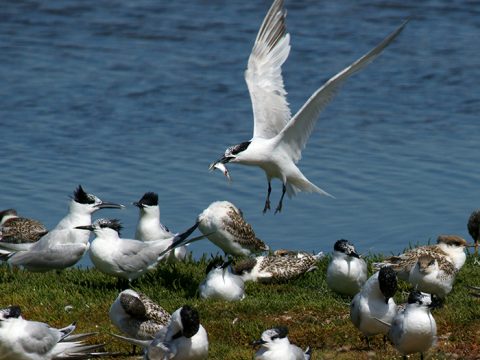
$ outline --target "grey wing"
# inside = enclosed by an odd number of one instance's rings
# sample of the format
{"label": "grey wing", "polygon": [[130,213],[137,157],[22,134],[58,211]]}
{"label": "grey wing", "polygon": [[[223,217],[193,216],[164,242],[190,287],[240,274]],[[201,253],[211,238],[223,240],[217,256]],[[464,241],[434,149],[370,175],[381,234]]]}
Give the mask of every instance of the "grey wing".
{"label": "grey wing", "polygon": [[61,334],[58,330],[51,328],[45,323],[30,321],[25,321],[24,328],[24,336],[18,337],[18,343],[24,351],[26,353],[31,353],[40,355],[44,355],[54,348],[61,338]]}
{"label": "grey wing", "polygon": [[147,268],[153,265],[158,261],[158,254],[162,251],[157,249],[160,242],[144,242],[132,240],[133,241],[123,241],[120,249],[118,249],[120,253],[117,259],[117,266],[123,271],[136,271]]}
{"label": "grey wing", "polygon": [[351,303],[350,308],[350,317],[353,324],[358,328],[360,327],[361,322],[360,303],[360,293],[357,293],[354,297]]}
{"label": "grey wing", "polygon": [[392,321],[392,323],[389,332],[389,337],[391,341],[395,344],[399,343],[403,337],[405,333],[404,324],[404,317],[405,319],[404,313],[405,309],[401,309],[396,315]]}
{"label": "grey wing", "polygon": [[10,264],[18,266],[23,266],[28,269],[34,271],[45,271],[53,269],[63,269],[72,266],[80,260],[86,250],[86,246],[82,244],[67,244],[60,247],[48,248],[36,250],[34,249],[26,251],[21,251],[16,253],[10,257],[9,262]]}
{"label": "grey wing", "polygon": [[299,161],[301,157],[301,151],[304,149],[320,113],[327,105],[335,95],[345,80],[355,73],[362,69],[371,62],[400,34],[407,22],[405,22],[373,49],[346,68],[341,71],[330,79],[312,95],[278,135],[278,141],[282,141],[283,145],[288,147],[288,149],[293,154],[293,158],[295,162]]}

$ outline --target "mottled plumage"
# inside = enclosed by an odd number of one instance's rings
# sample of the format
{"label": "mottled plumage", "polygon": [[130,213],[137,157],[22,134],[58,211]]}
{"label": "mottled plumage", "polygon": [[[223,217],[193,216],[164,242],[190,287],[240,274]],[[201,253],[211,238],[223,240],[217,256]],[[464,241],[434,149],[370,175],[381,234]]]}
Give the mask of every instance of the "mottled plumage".
{"label": "mottled plumage", "polygon": [[36,220],[22,217],[19,217],[15,209],[8,209],[0,212],[0,242],[13,243],[17,244],[22,243],[31,243],[36,241],[49,232],[43,224]]}
{"label": "mottled plumage", "polygon": [[455,235],[440,235],[437,240],[437,244],[418,247],[410,250],[400,255],[387,258],[382,262],[373,264],[374,268],[377,270],[383,266],[390,266],[397,272],[397,276],[402,279],[407,281],[411,270],[421,255],[429,255],[441,262],[445,260],[450,261],[458,271],[464,264],[466,259],[465,248],[468,245],[465,239]]}
{"label": "mottled plumage", "polygon": [[199,230],[211,241],[226,253],[236,256],[247,256],[253,253],[266,251],[270,248],[264,242],[257,238],[250,224],[245,221],[240,210],[235,207],[232,203],[225,201],[218,201],[213,203],[198,216]]}
{"label": "mottled plumage", "polygon": [[437,295],[442,298],[446,296],[452,289],[453,284],[457,271],[452,262],[445,257],[434,257],[428,254],[429,255],[421,255],[418,259],[416,263],[412,268],[409,275],[409,281],[414,287],[420,291]]}
{"label": "mottled plumage", "polygon": [[167,311],[157,304],[144,294],[130,289],[121,292],[110,308],[109,316],[113,324],[122,332],[133,338],[143,340],[152,340],[158,332],[168,324],[171,316]]}
{"label": "mottled plumage", "polygon": [[277,282],[289,281],[302,275],[305,273],[316,269],[317,261],[323,256],[323,252],[315,255],[304,252],[283,252],[284,255],[275,255],[259,256],[254,258],[250,258],[239,261],[233,266],[234,273],[241,275],[244,281]]}

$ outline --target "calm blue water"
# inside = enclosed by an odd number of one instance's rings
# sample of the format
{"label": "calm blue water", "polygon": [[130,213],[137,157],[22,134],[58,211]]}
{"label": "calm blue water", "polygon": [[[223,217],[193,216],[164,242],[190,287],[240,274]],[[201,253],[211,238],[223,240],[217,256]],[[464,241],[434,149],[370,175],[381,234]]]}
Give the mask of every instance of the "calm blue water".
{"label": "calm blue water", "polygon": [[[374,46],[409,16],[413,17],[406,29],[375,63],[349,80],[318,121],[299,166],[310,180],[336,197],[332,199],[313,194],[302,194],[286,201],[281,215],[261,215],[267,186],[263,172],[258,169],[232,165],[230,169],[234,181],[230,186],[220,173],[208,173],[208,164],[219,157],[227,146],[250,139],[252,128],[251,106],[243,74],[256,33],[271,1],[39,1],[3,1],[0,12],[0,185],[0,208],[14,207],[24,216],[36,218],[52,228],[66,212],[70,194],[78,184],[103,199],[130,204],[148,191],[159,192],[163,223],[178,232],[192,225],[197,214],[215,200],[229,200],[241,208],[259,236],[272,247],[330,251],[335,240],[344,237],[354,242],[360,252],[399,252],[410,243],[424,243],[442,233],[456,233],[468,238],[466,222],[471,210],[480,207],[479,133],[480,95],[480,3],[472,1],[457,1],[455,6],[444,1],[357,1],[353,2],[289,0],[287,25],[292,37],[292,50],[283,72],[293,113],[297,110],[316,88],[330,77]],[[93,217],[119,217],[125,225],[124,237],[133,237],[138,214],[132,204],[124,211],[103,210]],[[192,245],[195,255],[217,251],[207,241]],[[273,183],[272,202],[275,206],[280,196],[281,184]]]}

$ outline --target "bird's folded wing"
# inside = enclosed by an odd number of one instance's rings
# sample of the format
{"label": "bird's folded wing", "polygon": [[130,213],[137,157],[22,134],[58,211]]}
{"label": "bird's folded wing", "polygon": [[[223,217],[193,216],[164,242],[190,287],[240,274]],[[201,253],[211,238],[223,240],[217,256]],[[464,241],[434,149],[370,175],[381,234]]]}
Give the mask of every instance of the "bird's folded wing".
{"label": "bird's folded wing", "polygon": [[305,147],[307,142],[321,111],[322,111],[335,95],[345,80],[358,71],[362,69],[371,62],[398,36],[405,26],[408,21],[407,20],[373,49],[337,74],[331,78],[311,96],[301,108],[288,123],[278,136],[278,140],[288,147],[292,154],[295,162],[299,161],[301,157],[301,152]]}
{"label": "bird's folded wing", "polygon": [[283,0],[276,0],[272,5],[263,22],[249,58],[245,78],[250,95],[253,109],[254,123],[253,137],[271,138],[277,135],[285,126],[291,115],[288,105],[281,71],[281,67],[290,53],[289,35],[286,31],[285,22],[286,12],[283,7]]}

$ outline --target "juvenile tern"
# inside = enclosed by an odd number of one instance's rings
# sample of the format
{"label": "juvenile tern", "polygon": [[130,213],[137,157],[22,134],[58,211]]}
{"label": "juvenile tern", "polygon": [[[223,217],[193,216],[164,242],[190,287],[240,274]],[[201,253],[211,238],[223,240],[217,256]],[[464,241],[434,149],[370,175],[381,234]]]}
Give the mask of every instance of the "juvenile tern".
{"label": "juvenile tern", "polygon": [[459,271],[464,264],[466,260],[465,248],[469,246],[464,238],[454,235],[441,235],[437,237],[437,245],[428,245],[422,246],[409,250],[404,253],[397,256],[392,256],[387,258],[381,262],[373,264],[374,269],[378,270],[383,266],[390,266],[397,272],[397,276],[403,280],[408,281],[411,269],[416,263],[418,259],[421,255],[429,255],[435,258],[441,263],[445,260],[449,261],[454,265],[456,270]]}
{"label": "juvenile tern", "polygon": [[[69,212],[54,228],[36,242],[29,244],[8,244],[8,249],[12,252],[0,256],[0,259],[7,260],[11,265],[20,266],[31,271],[42,272],[57,269],[63,269],[72,266],[80,260],[89,247],[89,233],[77,229],[77,226],[91,224],[91,217],[94,212],[106,208],[123,208],[123,205],[101,201],[96,195],[86,193],[80,185],[74,192],[74,193],[69,205]],[[1,248],[6,249],[7,243],[2,243]]]}
{"label": "juvenile tern", "polygon": [[[104,273],[131,281],[139,277],[149,270],[153,269],[161,259],[164,251],[167,245],[164,240],[145,242],[137,240],[120,238],[120,231],[122,227],[120,223],[117,219],[98,219],[92,225],[78,226],[75,229],[80,229],[93,231],[96,236],[92,242],[89,251],[90,258],[92,262],[98,270]],[[197,223],[179,236],[179,240],[184,240],[196,229]]]}
{"label": "juvenile tern", "polygon": [[200,323],[198,311],[188,305],[184,305],[173,313],[166,331],[159,331],[154,340],[138,340],[116,335],[119,338],[133,344],[144,347],[144,360],[163,360],[167,359],[174,360],[203,360],[208,358],[208,338],[206,330]]}
{"label": "juvenile tern", "polygon": [[367,279],[368,274],[367,269],[367,265],[364,259],[360,258],[353,245],[347,240],[342,239],[335,242],[332,257],[327,269],[327,276],[326,278],[328,286],[334,291],[338,293],[353,296],[358,293]]}
{"label": "juvenile tern", "polygon": [[185,241],[179,240],[174,241],[167,251],[175,248],[201,239],[206,237],[227,254],[234,256],[247,256],[253,253],[268,251],[269,247],[261,240],[257,238],[251,226],[244,220],[242,212],[231,203],[227,201],[217,201],[210,204],[197,218],[198,229],[203,233],[203,236],[190,239]]}
{"label": "juvenile tern", "polygon": [[243,300],[245,297],[245,286],[242,277],[233,273],[230,266],[231,261],[225,261],[221,258],[214,258],[208,265],[206,271],[206,277],[199,286],[199,294],[201,298],[208,299],[217,299],[229,301],[234,301]]}
{"label": "juvenile tern", "polygon": [[134,339],[147,340],[152,340],[159,331],[168,325],[171,317],[167,311],[157,304],[144,294],[130,289],[126,289],[120,293],[111,306],[109,312],[109,317],[112,322],[121,332]]}
{"label": "juvenile tern", "polygon": [[242,277],[244,281],[258,281],[263,283],[280,282],[285,282],[296,278],[306,273],[317,269],[317,261],[323,257],[322,251],[315,255],[304,252],[299,252],[288,251],[278,254],[279,253],[263,256],[259,256],[252,258],[248,258],[235,262],[233,269],[234,272]]}
{"label": "juvenile tern", "polygon": [[344,81],[371,62],[398,36],[405,26],[405,22],[369,52],[331,78],[311,96],[292,118],[286,98],[281,68],[290,53],[290,36],[287,32],[285,24],[286,13],[283,0],[274,0],[260,28],[248,61],[245,78],[252,102],[254,125],[252,139],[227,148],[223,156],[210,165],[210,169],[225,168],[224,173],[229,176],[225,166],[219,167],[218,164],[235,163],[259,167],[264,170],[268,184],[267,195],[263,212],[270,210],[271,179],[276,178],[282,182],[282,194],[275,213],[280,212],[285,192],[290,197],[301,191],[319,193],[325,195],[330,195],[312,183],[304,176],[296,164],[301,158],[301,152],[305,147],[320,113],[335,95]]}
{"label": "juvenile tern", "polygon": [[397,279],[396,274],[391,267],[383,267],[369,278],[358,293],[354,297],[351,303],[350,310],[350,317],[352,322],[362,333],[366,338],[368,344],[369,337],[374,335],[381,334],[386,335],[390,329],[385,323],[390,324],[396,313],[396,306],[393,297],[397,289]]}
{"label": "juvenile tern", "polygon": [[36,220],[18,216],[16,209],[7,209],[0,212],[0,243],[13,243],[17,244],[26,243],[32,243],[38,241],[40,238],[48,233],[47,229],[43,224]]}
{"label": "juvenile tern", "polygon": [[408,281],[412,284],[414,288],[420,291],[436,295],[443,299],[452,289],[453,283],[456,277],[457,271],[453,263],[448,260],[444,257],[436,257],[426,254],[419,257],[416,263],[412,268],[410,272]]}
{"label": "juvenile tern", "polygon": [[423,360],[423,353],[436,344],[436,339],[437,329],[436,322],[429,309],[441,306],[441,301],[433,295],[423,293],[417,290],[413,290],[409,295],[408,302],[405,307],[399,310],[391,322],[391,326],[389,330],[389,337],[396,349],[404,356],[415,353],[420,353]]}
{"label": "juvenile tern", "polygon": [[[139,208],[139,218],[136,230],[135,239],[143,241],[147,241],[166,240],[167,244],[166,247],[170,245],[169,241],[177,235],[173,233],[165,226],[160,221],[160,210],[158,202],[158,194],[153,192],[146,192],[138,202],[132,203]],[[186,246],[181,246],[171,251],[170,254],[166,254],[165,259],[171,259],[184,260],[187,254]]]}
{"label": "juvenile tern", "polygon": [[309,360],[311,353],[310,348],[308,348],[304,351],[299,347],[293,344],[291,344],[287,336],[288,334],[288,327],[281,326],[266,330],[262,334],[260,339],[254,342],[254,345],[261,345],[259,350],[255,354],[255,359],[258,360]]}
{"label": "juvenile tern", "polygon": [[104,344],[91,345],[87,345],[81,340],[94,334],[85,334],[71,335],[75,328],[75,323],[61,329],[52,328],[45,323],[34,321],[29,321],[22,318],[19,306],[13,306],[0,311],[0,359],[37,360],[84,359],[88,359],[95,356],[108,355],[112,355],[104,352],[100,353],[94,351],[104,346]]}

